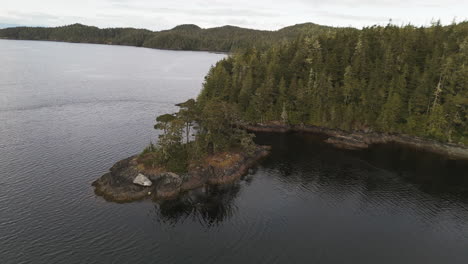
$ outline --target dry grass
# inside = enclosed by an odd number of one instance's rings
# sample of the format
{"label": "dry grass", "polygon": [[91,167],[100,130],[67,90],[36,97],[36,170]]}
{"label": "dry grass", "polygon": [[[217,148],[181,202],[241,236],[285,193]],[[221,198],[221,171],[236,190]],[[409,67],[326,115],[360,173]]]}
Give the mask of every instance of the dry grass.
{"label": "dry grass", "polygon": [[218,153],[214,155],[212,155],[206,158],[206,164],[210,165],[217,168],[226,168],[231,166],[240,161],[243,157],[240,153],[224,152],[220,153]]}
{"label": "dry grass", "polygon": [[142,164],[139,164],[137,167],[139,172],[143,173],[145,175],[157,175],[162,173],[166,171],[164,168],[158,167],[146,167]]}
{"label": "dry grass", "polygon": [[149,153],[141,156],[137,159],[137,170],[142,173],[144,174],[153,175],[159,174],[166,171],[162,167],[155,165],[153,153]]}

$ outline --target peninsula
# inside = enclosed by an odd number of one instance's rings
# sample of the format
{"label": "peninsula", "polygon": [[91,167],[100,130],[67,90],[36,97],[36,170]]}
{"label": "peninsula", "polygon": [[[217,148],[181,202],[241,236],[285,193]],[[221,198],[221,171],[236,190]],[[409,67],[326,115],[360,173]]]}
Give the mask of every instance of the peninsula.
{"label": "peninsula", "polygon": [[224,102],[213,101],[200,106],[192,99],[178,105],[181,110],[174,114],[165,114],[156,118],[155,129],[163,130],[156,145],[151,144],[140,154],[118,162],[105,174],[93,183],[96,193],[111,201],[126,202],[145,198],[162,199],[174,198],[182,192],[201,187],[207,184],[213,185],[231,183],[235,181],[248,172],[248,170],[269,153],[269,147],[255,145],[252,140],[253,135],[232,125],[239,121],[236,109]]}
{"label": "peninsula", "polygon": [[163,131],[156,145],[152,144],[139,155],[117,163],[110,171],[95,182],[96,192],[112,200],[123,201],[152,196],[163,198],[172,197],[183,191],[199,187],[205,184],[219,184],[236,180],[260,159],[268,154],[268,148],[254,145],[252,135],[245,131],[322,133],[328,136],[326,142],[340,148],[355,149],[366,148],[370,145],[394,142],[456,158],[468,158],[468,30],[468,22],[445,26],[435,23],[430,27],[398,26],[393,25],[368,27],[361,30],[341,29],[314,34],[303,34],[288,43],[269,43],[270,47],[264,50],[251,47],[238,52],[219,62],[209,72],[198,98],[181,104],[179,113],[158,116],[155,128]]}

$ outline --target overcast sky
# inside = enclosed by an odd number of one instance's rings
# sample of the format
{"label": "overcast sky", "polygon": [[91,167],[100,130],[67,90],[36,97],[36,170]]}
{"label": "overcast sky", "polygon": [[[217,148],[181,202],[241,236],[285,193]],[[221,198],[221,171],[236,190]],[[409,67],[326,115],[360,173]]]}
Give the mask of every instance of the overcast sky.
{"label": "overcast sky", "polygon": [[101,27],[128,27],[145,28],[153,30],[169,29],[179,24],[196,24],[205,28],[226,25],[226,24],[259,29],[278,29],[285,26],[306,22],[312,22],[325,25],[359,27],[377,24],[387,24],[390,18],[396,24],[411,23],[417,25],[427,25],[433,20],[440,19],[443,24],[449,24],[454,20],[459,21],[468,20],[468,0],[259,0],[255,1],[251,0],[142,0],[1,0],[0,17],[0,25],[56,26],[79,23]]}

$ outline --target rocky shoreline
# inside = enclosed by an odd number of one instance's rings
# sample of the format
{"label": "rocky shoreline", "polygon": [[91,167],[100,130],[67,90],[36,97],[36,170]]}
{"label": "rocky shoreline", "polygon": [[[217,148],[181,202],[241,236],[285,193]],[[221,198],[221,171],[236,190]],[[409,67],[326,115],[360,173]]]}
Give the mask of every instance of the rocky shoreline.
{"label": "rocky shoreline", "polygon": [[253,132],[269,132],[278,133],[299,132],[321,134],[329,137],[324,141],[339,148],[348,149],[362,149],[367,148],[373,144],[378,144],[395,143],[443,155],[451,158],[460,159],[468,159],[468,147],[449,143],[443,143],[432,140],[424,139],[405,135],[373,132],[356,131],[350,132],[337,129],[331,129],[317,126],[295,125],[271,124],[265,124],[245,125],[245,124],[240,127]]}
{"label": "rocky shoreline", "polygon": [[149,198],[154,199],[172,199],[184,192],[202,187],[205,185],[215,185],[232,183],[240,178],[247,173],[250,168],[256,165],[258,161],[267,156],[270,152],[270,147],[266,146],[259,146],[252,155],[236,153],[240,157],[232,164],[226,167],[214,166],[208,164],[203,166],[195,166],[189,169],[188,173],[184,175],[180,175],[170,172],[152,172],[147,170],[141,169],[137,162],[138,156],[133,156],[120,161],[114,164],[108,172],[92,183],[95,188],[95,193],[109,201],[120,202],[127,202],[145,199]]}

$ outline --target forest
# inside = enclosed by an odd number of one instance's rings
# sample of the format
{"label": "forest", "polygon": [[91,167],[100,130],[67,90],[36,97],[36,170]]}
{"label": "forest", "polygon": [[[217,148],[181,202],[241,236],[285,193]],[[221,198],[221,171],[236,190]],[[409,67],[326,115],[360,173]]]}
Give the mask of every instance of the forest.
{"label": "forest", "polygon": [[146,29],[124,28],[111,28],[101,29],[96,27],[79,24],[51,28],[43,27],[19,27],[0,29],[0,38],[24,40],[42,40],[85,43],[124,45],[141,47],[176,50],[190,50],[207,51],[230,52],[245,49],[251,47],[255,47],[259,49],[265,49],[269,47],[274,43],[287,42],[295,39],[301,35],[311,35],[335,30],[335,28],[309,23],[305,23],[288,27],[275,31],[268,31],[249,29],[232,26],[226,26],[214,28],[203,29],[195,25],[181,25],[169,30],[154,32]]}
{"label": "forest", "polygon": [[446,26],[436,22],[429,27],[401,26],[392,25],[368,27],[358,30],[344,28],[312,35],[301,35],[289,43],[278,43],[265,50],[250,48],[220,61],[210,71],[205,80],[204,87],[197,100],[200,106],[217,101],[228,103],[237,109],[243,122],[254,124],[281,123],[295,125],[312,125],[349,131],[371,131],[403,134],[459,144],[468,144],[468,22],[456,23]]}
{"label": "forest", "polygon": [[372,131],[404,134],[459,144],[468,144],[468,22],[454,23],[446,27],[435,21],[430,27],[388,25],[367,27],[362,29],[326,27],[311,23],[301,24],[274,31],[265,31],[226,26],[217,28],[203,29],[195,25],[181,25],[170,30],[155,32],[143,29],[123,28],[111,28],[103,29],[77,24],[54,28],[20,27],[0,30],[0,38],[96,43],[138,46],[154,48],[182,50],[204,50],[232,52],[231,56],[217,63],[206,76],[203,89],[197,100],[197,109],[206,109],[207,105],[219,103],[235,112],[241,122],[256,124],[280,123],[294,125],[312,125],[349,131]]}

